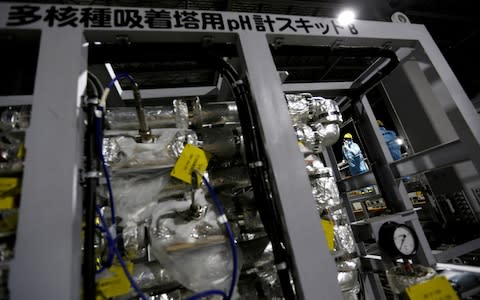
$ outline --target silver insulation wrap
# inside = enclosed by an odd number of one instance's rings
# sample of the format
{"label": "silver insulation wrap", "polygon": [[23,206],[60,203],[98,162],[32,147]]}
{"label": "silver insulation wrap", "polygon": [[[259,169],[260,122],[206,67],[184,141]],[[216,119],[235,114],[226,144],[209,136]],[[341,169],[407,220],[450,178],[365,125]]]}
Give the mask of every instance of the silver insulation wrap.
{"label": "silver insulation wrap", "polygon": [[[105,118],[108,128],[114,130],[134,130],[138,129],[139,125],[137,114],[134,107],[119,107],[117,108],[109,108],[105,114]],[[174,110],[170,107],[156,106],[144,107],[145,118],[151,128],[172,128],[176,127],[176,116]]]}
{"label": "silver insulation wrap", "polygon": [[188,107],[185,101],[179,100],[174,100],[173,102],[175,117],[176,127],[179,128],[183,129],[187,129],[189,125],[189,116]]}
{"label": "silver insulation wrap", "polygon": [[[355,300],[360,289],[360,285],[357,276],[359,265],[359,260],[350,258],[355,252],[355,244],[352,231],[347,221],[346,213],[341,205],[340,196],[331,168],[325,167],[318,156],[310,153],[318,153],[324,151],[326,147],[334,144],[340,138],[340,130],[339,126],[343,121],[339,108],[335,101],[319,97],[313,97],[309,94],[299,94],[297,95],[286,95],[287,103],[301,151],[306,154],[305,160],[306,170],[309,177],[316,206],[321,217],[333,221],[334,241],[333,254],[341,258],[336,261],[338,273],[337,278],[345,299]],[[308,148],[310,152],[303,149]]]}
{"label": "silver insulation wrap", "polygon": [[339,126],[343,121],[339,108],[335,101],[319,97],[313,97],[309,94],[287,94],[286,97],[288,109],[297,135],[298,140],[304,144],[304,146],[315,152],[322,152],[326,147],[335,143],[338,139],[340,134],[340,130]]}
{"label": "silver insulation wrap", "polygon": [[309,103],[305,96],[301,95],[293,94],[287,94],[286,96],[289,113],[294,125],[301,123],[307,123],[309,119],[310,111]]}
{"label": "silver insulation wrap", "polygon": [[310,100],[310,119],[320,122],[325,124],[332,123],[340,125],[343,121],[342,114],[341,116],[340,110],[336,102],[330,99],[326,99],[322,97],[312,97],[308,100]]}
{"label": "silver insulation wrap", "polygon": [[[238,111],[235,102],[214,102],[201,104],[198,97],[192,101],[191,110],[186,100],[178,99],[173,100],[173,106],[144,106],[145,119],[151,129],[166,128],[176,128],[187,129],[191,123],[196,128],[208,127],[214,125],[226,125],[239,124]],[[107,110],[105,117],[108,129],[113,130],[138,130],[139,126],[138,117],[134,107],[114,107]],[[12,124],[17,124],[17,118],[11,118],[7,120]]]}
{"label": "silver insulation wrap", "polygon": [[[174,278],[169,274],[167,270],[158,263],[154,262],[139,264],[135,264],[133,271],[133,278],[142,289],[146,289],[154,287],[163,288],[161,287],[167,288],[175,283]],[[161,286],[158,285],[161,284]]]}
{"label": "silver insulation wrap", "polygon": [[152,132],[158,138],[152,143],[137,143],[135,134],[129,135],[122,135],[108,136],[104,138],[104,154],[106,162],[113,168],[130,168],[134,167],[170,165],[174,163],[179,156],[186,144],[198,145],[197,136],[194,131],[188,130],[170,129],[156,130]]}

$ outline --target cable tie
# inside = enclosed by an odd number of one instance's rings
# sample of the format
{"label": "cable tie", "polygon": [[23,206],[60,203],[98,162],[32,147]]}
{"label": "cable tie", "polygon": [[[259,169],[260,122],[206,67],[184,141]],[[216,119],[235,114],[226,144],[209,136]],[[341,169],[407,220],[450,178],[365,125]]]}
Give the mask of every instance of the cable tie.
{"label": "cable tie", "polygon": [[224,224],[228,222],[228,220],[225,214],[220,215],[217,219],[217,220],[220,224]]}
{"label": "cable tie", "polygon": [[247,165],[251,168],[261,167],[263,166],[263,162],[261,161],[257,161],[250,163]]}
{"label": "cable tie", "polygon": [[103,114],[103,111],[99,109],[96,109],[95,112],[95,116],[98,118],[102,118]]}
{"label": "cable tie", "polygon": [[281,263],[275,265],[276,269],[279,270],[283,270],[287,269],[287,264],[285,262],[281,262]]}
{"label": "cable tie", "polygon": [[235,81],[233,84],[232,82],[232,87],[236,87],[243,84],[243,81],[242,80],[239,80]]}

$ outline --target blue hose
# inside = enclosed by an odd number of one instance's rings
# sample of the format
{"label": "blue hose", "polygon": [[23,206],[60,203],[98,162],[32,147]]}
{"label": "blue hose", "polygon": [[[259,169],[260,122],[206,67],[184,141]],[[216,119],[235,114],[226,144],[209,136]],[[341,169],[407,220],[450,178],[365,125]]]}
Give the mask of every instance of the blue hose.
{"label": "blue hose", "polygon": [[208,296],[219,295],[223,297],[224,300],[225,298],[226,300],[227,296],[224,291],[218,290],[210,290],[202,292],[201,292],[192,296],[188,297],[187,300],[198,300],[204,298]]}
{"label": "blue hose", "polygon": [[134,79],[130,74],[124,73],[120,73],[108,83],[107,88],[111,89],[116,81],[120,80],[121,79],[126,78],[130,80],[130,81],[133,85],[137,85],[136,81]]}
{"label": "blue hose", "polygon": [[[106,239],[107,243],[107,261],[102,265],[100,269],[96,271],[96,274],[102,273],[103,271],[107,269],[112,265],[114,257],[114,248],[113,250],[114,245],[110,239]],[[103,226],[97,226],[99,225],[96,226],[101,232],[106,233],[106,231]],[[100,209],[97,205],[96,209],[99,216],[101,213]]]}
{"label": "blue hose", "polygon": [[[225,299],[230,300],[233,295],[236,283],[238,266],[238,258],[237,247],[232,229],[228,221],[224,223],[227,234],[229,239],[231,251],[232,253],[233,263],[232,278],[228,294],[226,294],[222,291],[218,290],[210,290],[199,293],[187,298],[187,300],[196,300],[212,295],[221,295]],[[202,179],[208,190],[217,209],[219,216],[225,216],[224,210],[218,197],[214,189],[208,181],[205,176],[202,176]]]}

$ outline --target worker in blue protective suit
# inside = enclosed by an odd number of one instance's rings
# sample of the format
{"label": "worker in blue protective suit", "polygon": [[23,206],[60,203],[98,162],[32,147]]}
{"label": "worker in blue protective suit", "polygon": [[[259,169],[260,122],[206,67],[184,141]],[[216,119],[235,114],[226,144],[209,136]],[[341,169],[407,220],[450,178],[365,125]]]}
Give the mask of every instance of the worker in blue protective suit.
{"label": "worker in blue protective suit", "polygon": [[401,150],[400,146],[397,142],[397,135],[394,131],[390,130],[387,130],[384,126],[383,122],[377,119],[377,123],[379,127],[384,140],[387,145],[392,157],[394,161],[401,159]]}
{"label": "worker in blue protective suit", "polygon": [[365,163],[363,155],[360,148],[357,144],[353,142],[352,134],[346,133],[344,136],[344,143],[342,149],[343,155],[347,162],[348,162],[350,173],[353,176],[363,173],[369,170],[367,164]]}

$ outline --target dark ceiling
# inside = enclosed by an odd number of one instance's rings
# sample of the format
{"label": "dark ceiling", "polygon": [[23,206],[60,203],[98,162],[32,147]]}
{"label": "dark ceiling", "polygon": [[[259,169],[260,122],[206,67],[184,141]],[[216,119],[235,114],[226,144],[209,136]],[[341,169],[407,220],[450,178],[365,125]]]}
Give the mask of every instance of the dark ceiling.
{"label": "dark ceiling", "polygon": [[480,97],[480,76],[476,68],[480,67],[480,44],[479,40],[480,20],[477,15],[476,0],[366,0],[362,1],[342,0],[258,0],[248,0],[244,1],[234,0],[169,0],[161,1],[149,0],[145,1],[133,0],[56,0],[48,1],[34,0],[26,1],[17,2],[53,3],[91,5],[150,7],[177,8],[208,10],[254,12],[313,16],[336,17],[339,11],[345,8],[351,8],[356,11],[359,19],[389,21],[393,12],[400,11],[406,14],[412,23],[425,24],[455,73],[468,95],[471,99]]}

